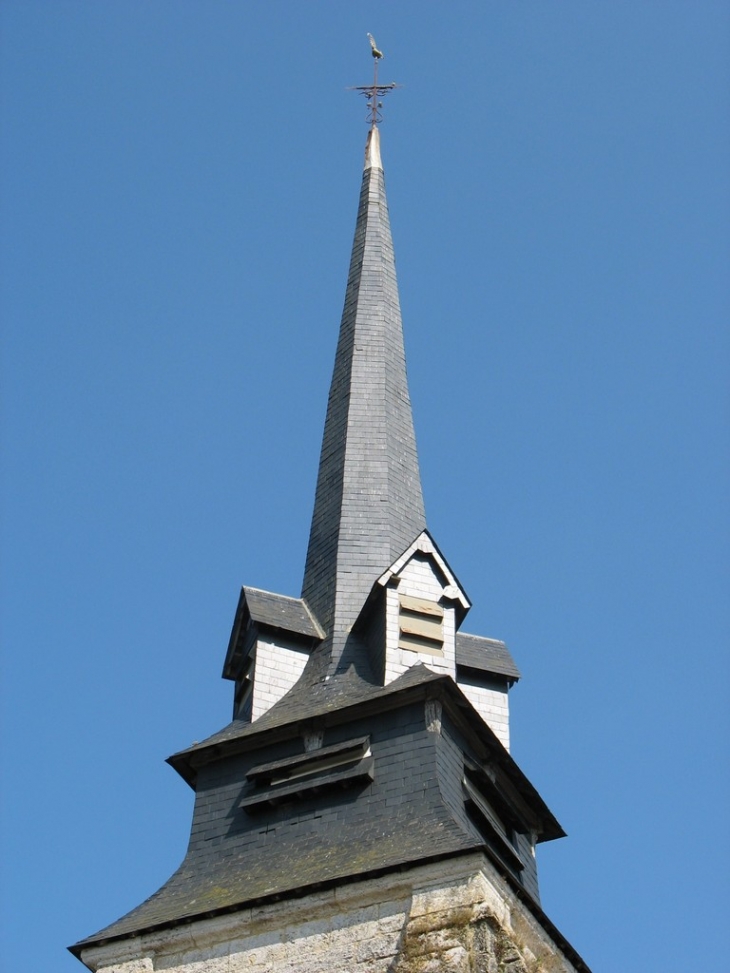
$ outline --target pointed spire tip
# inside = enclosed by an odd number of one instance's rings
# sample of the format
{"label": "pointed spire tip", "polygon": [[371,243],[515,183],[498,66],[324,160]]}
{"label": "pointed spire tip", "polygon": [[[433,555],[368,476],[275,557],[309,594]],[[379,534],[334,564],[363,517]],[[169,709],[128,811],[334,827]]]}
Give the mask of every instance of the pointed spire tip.
{"label": "pointed spire tip", "polygon": [[380,151],[380,140],[379,129],[374,124],[369,131],[366,145],[364,169],[377,168],[382,170],[383,168]]}

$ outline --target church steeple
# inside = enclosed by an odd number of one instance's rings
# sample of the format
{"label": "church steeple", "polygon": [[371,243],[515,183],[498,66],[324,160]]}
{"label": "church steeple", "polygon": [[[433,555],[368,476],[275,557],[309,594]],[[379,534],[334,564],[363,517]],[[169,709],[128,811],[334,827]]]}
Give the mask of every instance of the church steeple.
{"label": "church steeple", "polygon": [[[429,965],[495,968],[507,954],[520,969],[547,956],[556,973],[589,973],[585,964],[541,911],[534,845],[563,835],[562,828],[509,754],[508,691],[520,675],[504,643],[460,631],[470,601],[425,526],[425,516],[406,372],[401,317],[379,142],[379,98],[394,86],[377,85],[377,75],[366,93],[371,122],[347,287],[328,405],[301,599],[244,586],[241,592],[222,675],[235,683],[233,720],[220,731],[168,759],[196,792],[190,840],[183,863],[162,887],[126,916],[71,948],[97,973],[169,970],[178,973],[218,967],[223,956],[231,970],[411,969],[413,956]],[[376,68],[382,55],[371,39]]]}
{"label": "church steeple", "polygon": [[425,515],[406,371],[402,325],[391,234],[381,158],[379,129],[373,124],[368,137],[353,248],[325,424],[302,595],[323,626],[331,649],[331,673],[341,667],[348,634],[376,581],[425,527]]}

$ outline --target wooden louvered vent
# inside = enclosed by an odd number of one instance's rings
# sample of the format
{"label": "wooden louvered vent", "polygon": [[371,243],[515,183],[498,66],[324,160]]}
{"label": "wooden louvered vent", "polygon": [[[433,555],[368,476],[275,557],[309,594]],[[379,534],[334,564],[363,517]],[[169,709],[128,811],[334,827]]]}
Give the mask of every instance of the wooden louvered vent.
{"label": "wooden louvered vent", "polygon": [[444,611],[440,604],[424,599],[401,595],[400,600],[399,625],[399,648],[439,655],[443,653],[443,629]]}

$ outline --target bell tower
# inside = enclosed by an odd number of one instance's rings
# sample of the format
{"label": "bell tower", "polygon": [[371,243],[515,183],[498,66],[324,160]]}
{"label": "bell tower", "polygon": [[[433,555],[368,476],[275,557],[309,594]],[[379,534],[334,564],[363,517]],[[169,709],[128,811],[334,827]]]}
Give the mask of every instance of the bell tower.
{"label": "bell tower", "polygon": [[90,969],[102,973],[290,972],[415,973],[419,971],[588,971],[587,966],[542,910],[537,877],[536,846],[563,836],[563,829],[510,755],[508,695],[520,674],[504,642],[463,630],[472,600],[427,528],[409,393],[400,307],[381,153],[379,124],[382,97],[396,86],[378,84],[377,67],[383,55],[371,38],[375,75],[373,84],[359,89],[367,95],[369,128],[346,292],[330,387],[302,590],[299,597],[242,587],[222,674],[233,683],[233,719],[212,737],[168,758],[196,794],[189,846],[180,867],[155,894],[122,918],[70,948]]}

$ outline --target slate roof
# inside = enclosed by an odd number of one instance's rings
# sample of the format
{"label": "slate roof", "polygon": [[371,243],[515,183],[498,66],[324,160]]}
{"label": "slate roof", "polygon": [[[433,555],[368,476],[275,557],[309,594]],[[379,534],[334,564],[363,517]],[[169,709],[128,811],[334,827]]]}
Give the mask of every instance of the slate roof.
{"label": "slate roof", "polygon": [[303,599],[277,594],[260,589],[244,586],[241,590],[222,673],[223,678],[237,680],[242,660],[247,656],[255,641],[257,629],[272,629],[277,633],[284,633],[286,637],[308,642],[310,648],[325,638],[325,633]]}
{"label": "slate roof", "polygon": [[414,689],[428,683],[443,681],[445,677],[420,664],[408,669],[397,679],[386,686],[365,682],[353,669],[326,683],[310,683],[302,678],[286,695],[252,723],[242,720],[234,720],[221,730],[207,738],[171,756],[168,761],[192,787],[195,777],[194,768],[196,755],[224,749],[235,741],[251,740],[250,747],[260,746],[260,740],[290,732],[293,727],[332,715],[341,718],[346,711],[361,704],[382,702],[408,689]]}
{"label": "slate roof", "polygon": [[258,624],[299,634],[314,639],[323,639],[325,633],[303,599],[290,597],[251,587],[245,585],[242,589],[251,619]]}
{"label": "slate roof", "polygon": [[407,380],[401,316],[385,187],[379,152],[379,131],[374,127],[369,136],[348,280],[326,416],[302,594],[328,634],[325,646],[313,654],[314,665],[325,655],[330,674],[347,667],[346,638],[379,575],[400,555],[426,526],[419,467]]}
{"label": "slate roof", "polygon": [[[456,725],[469,738],[472,749],[491,764],[496,780],[504,779],[539,821],[543,839],[561,837],[563,830],[492,732],[481,720],[451,678],[417,665],[386,687],[373,688],[356,703],[354,689],[350,706],[333,709],[314,706],[307,714],[309,725],[321,725],[352,728],[353,734],[378,727],[379,743],[376,752],[375,796],[360,800],[338,796],[292,806],[276,818],[276,809],[264,817],[262,825],[247,824],[246,811],[238,810],[238,827],[230,809],[241,806],[241,788],[251,766],[260,772],[263,749],[273,753],[283,743],[260,725],[264,717],[252,724],[234,723],[207,740],[171,758],[171,763],[199,758],[206,777],[196,796],[196,815],[185,861],[160,890],[124,917],[71,947],[76,956],[87,946],[234,909],[276,897],[326,885],[483,849],[483,840],[454,809],[454,800],[445,799],[446,776],[435,768],[440,735],[424,731],[423,708],[425,699],[440,699]],[[299,739],[300,725],[294,721],[287,726],[288,739]],[[420,700],[420,731],[411,715]],[[383,729],[389,724],[395,728],[391,738]],[[404,792],[395,800],[394,784]],[[456,786],[460,786],[461,773],[457,766]]]}
{"label": "slate roof", "polygon": [[504,676],[511,680],[519,680],[520,673],[505,643],[497,640],[465,633],[457,632],[456,637],[456,664],[484,672]]}
{"label": "slate roof", "polygon": [[[313,827],[303,842],[300,833],[271,844],[265,855],[254,860],[242,848],[204,863],[187,859],[162,888],[125,917],[71,947],[77,956],[88,946],[219,913],[277,898],[288,892],[304,893],[309,889],[337,883],[357,875],[362,877],[414,863],[425,864],[429,861],[477,850],[478,846],[443,812],[430,814],[428,820],[412,811],[409,815],[392,813],[385,833],[381,815],[369,823],[364,819],[359,829],[355,864],[352,844],[343,843],[341,833],[322,827]],[[430,833],[428,851],[423,847],[423,833]]]}
{"label": "slate roof", "polygon": [[[237,719],[206,739],[171,756],[168,761],[191,785],[195,787],[195,767],[235,752],[257,749],[274,741],[300,733],[303,725],[333,725],[349,721],[356,711],[381,713],[392,707],[405,705],[411,698],[430,697],[448,699],[454,712],[459,712],[470,735],[479,740],[492,761],[500,767],[513,786],[547,823],[542,839],[551,840],[564,834],[536,790],[488,725],[482,719],[451,677],[437,673],[420,663],[410,668],[387,686],[366,685],[350,672],[315,690],[308,698],[304,694],[286,697],[251,724]],[[281,705],[288,700],[291,705]]]}

